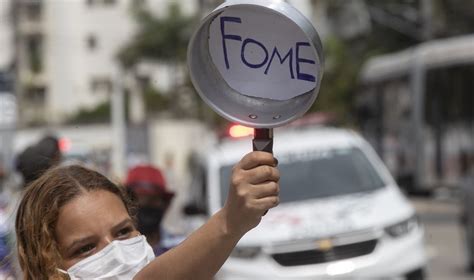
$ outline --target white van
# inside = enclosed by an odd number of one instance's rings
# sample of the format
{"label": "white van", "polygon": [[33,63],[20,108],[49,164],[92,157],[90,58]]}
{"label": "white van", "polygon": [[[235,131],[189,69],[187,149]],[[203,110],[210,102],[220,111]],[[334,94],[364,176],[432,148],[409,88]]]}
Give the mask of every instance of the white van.
{"label": "white van", "polygon": [[[366,141],[352,131],[333,128],[288,128],[275,130],[274,153],[278,161],[281,174],[280,189],[280,205],[267,213],[258,226],[243,237],[215,279],[235,280],[324,279],[335,277],[355,279],[403,277],[410,279],[424,279],[423,273],[427,260],[424,249],[423,230],[416,217],[414,209],[402,193],[381,161]],[[245,154],[251,151],[251,138],[223,141],[206,156],[208,210],[212,214],[222,207],[227,195],[231,168]]]}

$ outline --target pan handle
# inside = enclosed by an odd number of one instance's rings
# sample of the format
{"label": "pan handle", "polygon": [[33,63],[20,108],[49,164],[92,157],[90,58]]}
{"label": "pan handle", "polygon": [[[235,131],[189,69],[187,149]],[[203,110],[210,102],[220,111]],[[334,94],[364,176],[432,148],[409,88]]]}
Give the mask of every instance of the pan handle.
{"label": "pan handle", "polygon": [[[252,141],[253,147],[253,151],[262,151],[267,152],[273,154],[273,129],[271,128],[255,128],[254,131],[254,138]],[[268,211],[268,210],[263,214],[264,217]]]}
{"label": "pan handle", "polygon": [[255,128],[254,131],[254,138],[252,142],[253,146],[253,151],[262,151],[270,153],[273,153],[273,129],[271,128]]}

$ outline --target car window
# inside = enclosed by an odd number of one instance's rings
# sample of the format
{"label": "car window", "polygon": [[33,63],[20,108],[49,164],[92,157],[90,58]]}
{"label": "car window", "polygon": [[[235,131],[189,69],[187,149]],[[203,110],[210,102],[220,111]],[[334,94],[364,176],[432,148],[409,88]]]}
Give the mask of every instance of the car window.
{"label": "car window", "polygon": [[[315,150],[299,153],[281,155],[277,155],[279,162],[279,169],[281,173],[280,188],[280,196],[281,202],[287,202],[326,197],[377,190],[385,185],[383,180],[361,150],[357,148],[345,148],[347,149]],[[220,172],[221,192],[221,201],[224,202],[228,192],[229,180],[232,168],[232,164],[221,168]]]}

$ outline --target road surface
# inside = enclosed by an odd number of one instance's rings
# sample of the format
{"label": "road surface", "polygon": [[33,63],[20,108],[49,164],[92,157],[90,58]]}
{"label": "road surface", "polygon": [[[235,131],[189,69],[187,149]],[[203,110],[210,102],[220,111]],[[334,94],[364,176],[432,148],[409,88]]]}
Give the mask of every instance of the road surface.
{"label": "road surface", "polygon": [[427,249],[427,253],[430,259],[428,267],[428,279],[443,280],[461,280],[474,279],[474,274],[467,274],[465,267],[466,259],[464,249],[463,231],[459,223],[459,213],[460,211],[458,202],[455,199],[449,198],[443,199],[412,199],[423,224],[425,228],[425,233]]}

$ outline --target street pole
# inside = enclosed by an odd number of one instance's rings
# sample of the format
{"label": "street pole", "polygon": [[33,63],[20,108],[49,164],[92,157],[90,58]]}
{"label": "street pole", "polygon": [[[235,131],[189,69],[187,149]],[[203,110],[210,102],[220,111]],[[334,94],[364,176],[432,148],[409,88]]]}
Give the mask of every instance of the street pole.
{"label": "street pole", "polygon": [[118,66],[113,79],[113,90],[111,98],[111,109],[112,131],[112,154],[111,158],[112,162],[112,174],[119,178],[123,178],[125,174],[125,170],[126,166],[125,161],[125,149],[126,145],[125,132],[126,127],[125,114],[124,89],[122,81],[123,77],[121,68]]}
{"label": "street pole", "polygon": [[12,93],[8,92],[3,92],[0,88],[0,164],[9,174],[14,168],[13,164],[14,158],[13,146],[14,142],[14,136],[16,128],[17,114],[17,108],[16,97]]}

